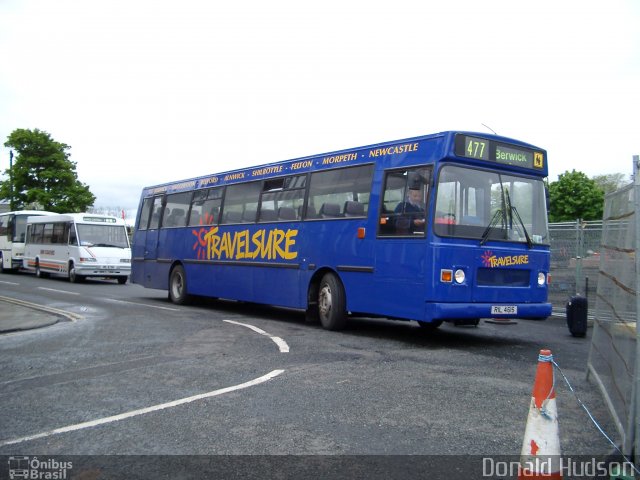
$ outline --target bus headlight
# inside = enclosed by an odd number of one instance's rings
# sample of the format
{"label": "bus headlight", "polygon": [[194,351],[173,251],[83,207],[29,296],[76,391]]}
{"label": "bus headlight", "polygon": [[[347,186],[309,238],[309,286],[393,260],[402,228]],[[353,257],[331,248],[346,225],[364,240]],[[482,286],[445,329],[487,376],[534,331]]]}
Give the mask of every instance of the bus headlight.
{"label": "bus headlight", "polygon": [[539,285],[542,286],[545,284],[546,280],[546,275],[542,272],[540,272],[539,271],[537,280]]}
{"label": "bus headlight", "polygon": [[454,276],[456,283],[461,284],[465,281],[465,275],[464,270],[460,269],[457,269],[455,272]]}

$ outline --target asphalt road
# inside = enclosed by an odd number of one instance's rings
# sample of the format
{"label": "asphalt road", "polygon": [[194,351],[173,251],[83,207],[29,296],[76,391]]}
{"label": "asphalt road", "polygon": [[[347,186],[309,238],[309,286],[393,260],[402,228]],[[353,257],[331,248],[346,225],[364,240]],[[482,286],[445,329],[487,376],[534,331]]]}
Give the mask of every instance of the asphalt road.
{"label": "asphalt road", "polygon": [[[571,337],[562,318],[552,318],[544,322],[518,321],[516,325],[496,325],[482,321],[478,328],[446,325],[429,335],[414,323],[354,318],[344,332],[330,332],[306,323],[301,312],[223,301],[200,300],[186,307],[169,303],[164,292],[99,280],[73,285],[62,279],[39,279],[26,273],[0,276],[1,295],[70,312],[79,319],[62,321],[45,328],[0,336],[0,456],[129,455],[301,455],[306,465],[321,458],[343,459],[366,454],[369,463],[380,456],[457,455],[469,458],[520,454],[539,350],[548,347],[585,404],[615,439],[615,431],[599,391],[585,376],[591,330],[585,340]],[[556,377],[561,447],[565,455],[607,455],[613,448],[593,426],[563,381]],[[252,473],[261,470],[251,463]]]}

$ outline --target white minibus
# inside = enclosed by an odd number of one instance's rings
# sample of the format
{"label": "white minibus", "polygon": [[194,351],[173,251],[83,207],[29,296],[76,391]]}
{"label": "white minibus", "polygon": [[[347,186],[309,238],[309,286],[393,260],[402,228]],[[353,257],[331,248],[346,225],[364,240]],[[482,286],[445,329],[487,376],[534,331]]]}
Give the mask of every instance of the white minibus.
{"label": "white minibus", "polygon": [[43,215],[52,215],[55,213],[44,211],[28,210],[22,211],[13,211],[0,213],[0,273],[21,269],[23,265],[24,244],[25,240],[27,218],[30,216]]}
{"label": "white minibus", "polygon": [[88,277],[103,277],[117,279],[118,283],[125,284],[131,271],[131,251],[125,223],[124,221],[113,216],[84,213],[28,217],[26,239],[23,264],[24,268],[35,272],[38,277],[54,274],[66,275],[72,283],[79,282]]}

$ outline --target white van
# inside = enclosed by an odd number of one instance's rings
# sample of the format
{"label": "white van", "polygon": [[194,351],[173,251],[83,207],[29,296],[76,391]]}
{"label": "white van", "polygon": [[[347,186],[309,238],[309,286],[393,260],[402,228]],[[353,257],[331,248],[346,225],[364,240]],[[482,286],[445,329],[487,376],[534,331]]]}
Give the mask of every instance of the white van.
{"label": "white van", "polygon": [[100,277],[115,278],[121,284],[125,284],[131,272],[131,251],[125,221],[112,216],[83,213],[76,214],[61,214],[29,217],[27,221],[27,230],[23,264],[24,268],[35,272],[39,278],[53,274],[66,275],[72,283],[79,282],[88,277]]}
{"label": "white van", "polygon": [[53,212],[29,210],[16,211],[0,213],[0,273],[16,270],[23,267],[23,262],[24,246],[26,230],[26,224],[28,216],[43,215],[53,215]]}

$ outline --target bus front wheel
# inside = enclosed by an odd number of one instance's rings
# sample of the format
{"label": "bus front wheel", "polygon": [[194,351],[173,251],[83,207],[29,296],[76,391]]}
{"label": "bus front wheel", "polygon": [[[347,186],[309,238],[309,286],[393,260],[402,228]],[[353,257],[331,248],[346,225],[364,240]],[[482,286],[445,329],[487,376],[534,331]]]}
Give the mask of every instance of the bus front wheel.
{"label": "bus front wheel", "polygon": [[328,330],[339,330],[344,328],[346,324],[346,297],[343,286],[338,278],[333,273],[326,273],[322,279],[319,286],[318,301],[318,310],[320,321],[323,327]]}
{"label": "bus front wheel", "polygon": [[171,270],[169,281],[169,299],[174,303],[180,305],[187,304],[189,297],[187,293],[187,283],[185,269],[180,265],[178,265]]}
{"label": "bus front wheel", "polygon": [[425,331],[428,332],[432,332],[436,330],[443,324],[443,320],[433,320],[435,321],[427,322],[418,322],[419,326]]}
{"label": "bus front wheel", "polygon": [[68,278],[71,283],[80,283],[84,280],[84,276],[78,275],[74,264],[70,262],[68,273]]}

